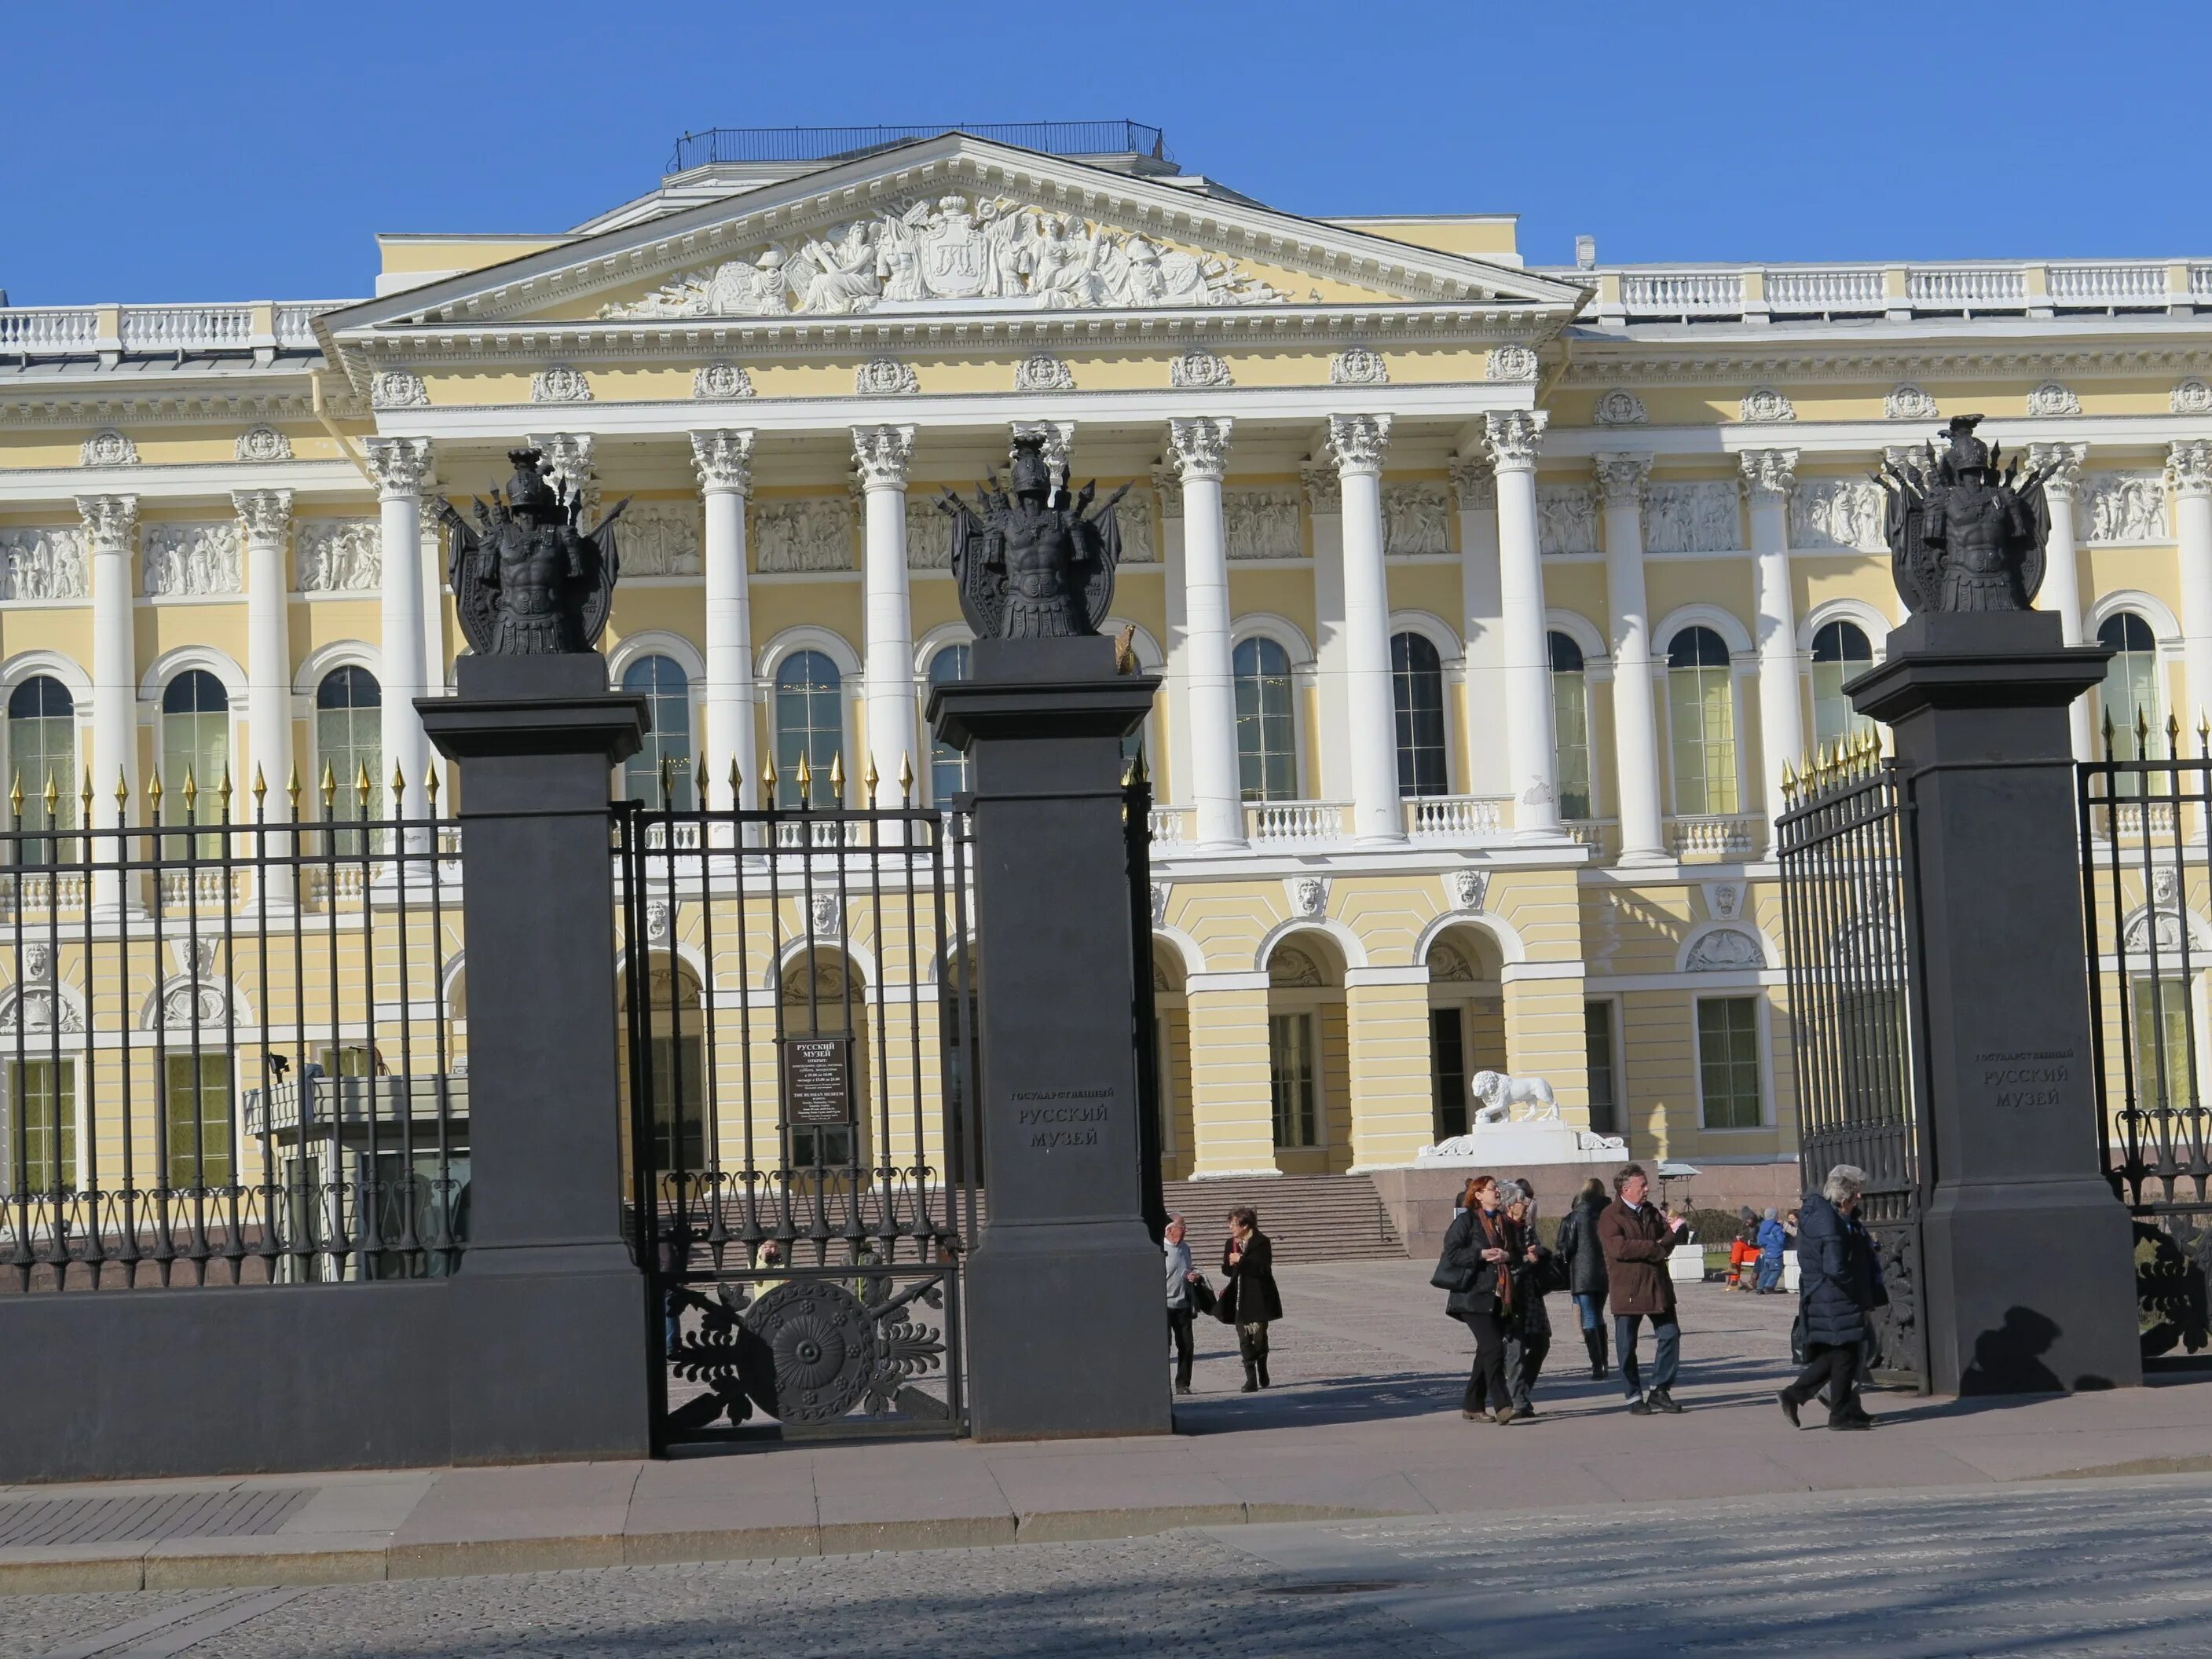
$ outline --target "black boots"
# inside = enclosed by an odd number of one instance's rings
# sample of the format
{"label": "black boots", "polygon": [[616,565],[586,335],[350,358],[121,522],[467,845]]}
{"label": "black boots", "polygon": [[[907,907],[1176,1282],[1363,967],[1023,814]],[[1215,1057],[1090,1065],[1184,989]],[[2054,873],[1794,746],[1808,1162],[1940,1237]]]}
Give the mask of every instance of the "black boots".
{"label": "black boots", "polygon": [[1584,1330],[1583,1334],[1591,1364],[1591,1376],[1594,1380],[1602,1380],[1608,1375],[1607,1334],[1601,1328],[1595,1330]]}
{"label": "black boots", "polygon": [[1261,1385],[1258,1379],[1256,1362],[1248,1358],[1244,1362],[1244,1382],[1241,1391],[1246,1393],[1257,1392]]}
{"label": "black boots", "polygon": [[1267,1356],[1263,1354],[1255,1360],[1259,1386],[1263,1389],[1272,1387],[1271,1379],[1268,1373]]}

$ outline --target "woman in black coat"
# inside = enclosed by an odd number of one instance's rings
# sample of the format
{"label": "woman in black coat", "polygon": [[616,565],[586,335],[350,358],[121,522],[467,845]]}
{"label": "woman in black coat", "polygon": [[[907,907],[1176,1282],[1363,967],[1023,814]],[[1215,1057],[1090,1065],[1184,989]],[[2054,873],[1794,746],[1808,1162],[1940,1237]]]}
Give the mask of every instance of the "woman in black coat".
{"label": "woman in black coat", "polygon": [[1567,1285],[1577,1309],[1594,1380],[1602,1380],[1608,1373],[1604,1305],[1608,1286],[1604,1252],[1597,1235],[1597,1222],[1609,1201],[1604,1182],[1594,1176],[1585,1182],[1559,1226],[1555,1252],[1566,1273]]}
{"label": "woman in black coat", "polygon": [[1799,1423],[1799,1410],[1825,1386],[1828,1390],[1830,1429],[1863,1430],[1873,1421],[1856,1399],[1856,1381],[1861,1350],[1871,1334],[1868,1315],[1887,1302],[1872,1239],[1856,1217],[1865,1175],[1853,1165],[1837,1165],[1819,1192],[1807,1194],[1800,1215],[1797,1243],[1801,1277],[1801,1312],[1807,1362],[1799,1376],[1777,1397],[1793,1426]]}
{"label": "woman in black coat", "polygon": [[1272,1243],[1258,1229],[1256,1211],[1243,1206],[1229,1212],[1231,1236],[1224,1248],[1223,1271],[1226,1283],[1218,1302],[1231,1310],[1245,1371],[1244,1393],[1272,1386],[1267,1366],[1269,1354],[1268,1326],[1283,1316],[1281,1299],[1272,1272]]}
{"label": "woman in black coat", "polygon": [[1505,1373],[1505,1322],[1511,1316],[1516,1234],[1502,1207],[1499,1189],[1492,1178],[1485,1175],[1472,1183],[1472,1202],[1456,1215],[1447,1234],[1439,1261],[1439,1274],[1458,1274],[1460,1285],[1447,1295],[1446,1314],[1467,1324],[1475,1340],[1474,1359],[1463,1398],[1462,1418],[1471,1421],[1490,1416],[1501,1424],[1513,1420],[1514,1413]]}

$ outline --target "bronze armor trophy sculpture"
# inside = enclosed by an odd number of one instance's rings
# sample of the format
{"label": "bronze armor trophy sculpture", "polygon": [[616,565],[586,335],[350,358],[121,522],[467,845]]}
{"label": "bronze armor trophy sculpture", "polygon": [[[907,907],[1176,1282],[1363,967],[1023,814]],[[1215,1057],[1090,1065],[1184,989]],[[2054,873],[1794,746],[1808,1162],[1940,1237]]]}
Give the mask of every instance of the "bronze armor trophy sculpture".
{"label": "bronze armor trophy sculpture", "polygon": [[1939,454],[1932,443],[1907,467],[1887,459],[1875,477],[1889,494],[1884,530],[1896,586],[1913,612],[2021,611],[2030,608],[2043,579],[2050,516],[2043,473],[2033,467],[2022,477],[2017,459],[2000,475],[2001,451],[1973,435],[1983,416],[1967,414],[1948,421],[1947,448]]}
{"label": "bronze armor trophy sculpture", "polygon": [[1095,635],[1109,610],[1121,545],[1115,509],[1129,486],[1116,490],[1092,516],[1095,481],[1073,497],[1054,483],[1041,438],[1025,435],[1014,441],[1010,491],[1001,491],[996,474],[988,476],[973,506],[947,489],[939,507],[953,518],[951,562],[963,614],[978,637],[988,639],[1079,637]]}
{"label": "bronze armor trophy sculpture", "polygon": [[452,535],[449,571],[461,632],[478,657],[564,654],[592,652],[607,621],[619,567],[613,526],[629,501],[625,497],[587,533],[580,528],[581,496],[555,487],[538,450],[510,451],[515,469],[503,499],[498,489],[474,503],[477,526],[471,527],[448,500],[438,498],[438,514]]}

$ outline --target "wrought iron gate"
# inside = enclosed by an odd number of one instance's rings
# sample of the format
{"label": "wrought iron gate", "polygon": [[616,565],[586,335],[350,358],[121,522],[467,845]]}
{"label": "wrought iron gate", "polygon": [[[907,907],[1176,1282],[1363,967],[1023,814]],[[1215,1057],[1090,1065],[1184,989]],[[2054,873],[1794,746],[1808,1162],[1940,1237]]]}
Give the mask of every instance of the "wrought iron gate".
{"label": "wrought iron gate", "polygon": [[1829,755],[1790,789],[1791,805],[1778,823],[1803,1182],[1816,1188],[1835,1164],[1853,1164],[1868,1173],[1861,1216],[1876,1243],[1889,1300],[1875,1320],[1875,1376],[1926,1390],[1929,1375],[1927,1336],[1921,1309],[1923,1212],[1934,1176],[1927,1135],[1914,960],[1918,908],[1909,859],[1911,807],[1894,763],[1866,740]]}
{"label": "wrought iron gate", "polygon": [[968,910],[966,814],[914,807],[854,810],[810,804],[823,780],[801,767],[793,805],[714,811],[669,804],[686,780],[664,778],[658,810],[628,802],[613,809],[624,962],[630,1219],[658,1313],[650,1355],[660,1444],[754,1436],[963,1433],[966,1421],[960,1298],[963,1255],[975,1228],[981,1162],[975,1111],[976,956]]}

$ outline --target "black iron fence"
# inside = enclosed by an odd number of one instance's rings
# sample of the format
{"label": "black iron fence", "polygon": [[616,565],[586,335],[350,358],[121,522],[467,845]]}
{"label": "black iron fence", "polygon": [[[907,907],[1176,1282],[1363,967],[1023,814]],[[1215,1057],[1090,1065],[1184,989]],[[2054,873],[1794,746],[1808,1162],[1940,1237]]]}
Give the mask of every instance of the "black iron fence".
{"label": "black iron fence", "polygon": [[396,775],[381,809],[368,779],[237,801],[228,779],[204,790],[189,775],[167,792],[157,776],[135,802],[119,786],[106,826],[88,785],[74,799],[14,791],[0,854],[0,1288],[18,1292],[374,1279],[450,1273],[465,1245],[469,1176],[465,1028],[459,1010],[459,827],[419,795],[415,816]]}
{"label": "black iron fence", "polygon": [[1932,1176],[1914,1041],[1920,1024],[1913,994],[1914,932],[1919,912],[1908,861],[1911,816],[1895,764],[1882,757],[1871,735],[1826,750],[1810,772],[1787,786],[1790,807],[1777,824],[1803,1182],[1816,1188],[1837,1164],[1857,1165],[1868,1176],[1861,1214],[1877,1246],[1889,1301],[1876,1318],[1875,1371],[1879,1377],[1925,1388],[1928,1376],[1927,1339],[1920,1309],[1922,1214]]}

